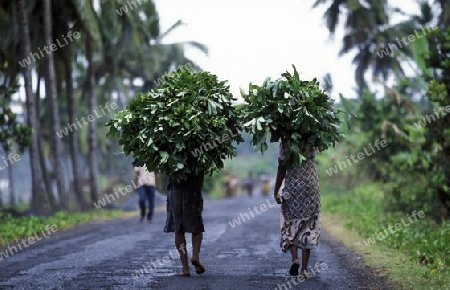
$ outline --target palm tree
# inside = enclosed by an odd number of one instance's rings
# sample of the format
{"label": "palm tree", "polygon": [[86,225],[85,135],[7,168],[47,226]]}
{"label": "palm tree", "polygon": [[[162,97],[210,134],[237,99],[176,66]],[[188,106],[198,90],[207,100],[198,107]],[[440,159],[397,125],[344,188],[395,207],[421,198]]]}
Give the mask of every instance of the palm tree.
{"label": "palm tree", "polygon": [[440,23],[442,27],[449,27],[450,25],[450,3],[446,0],[435,0],[435,4],[439,6],[441,10],[441,12],[439,16],[438,17],[438,23]]}
{"label": "palm tree", "polygon": [[[72,182],[74,192],[78,205],[82,211],[88,208],[81,187],[81,178],[79,159],[79,143],[78,132],[73,132],[69,138],[69,144],[73,175],[73,180]],[[65,73],[66,90],[67,98],[68,123],[75,124],[75,100],[73,84],[73,67],[72,58],[73,56],[71,46],[66,48],[65,53],[63,57]]]}
{"label": "palm tree", "polygon": [[[94,51],[101,49],[101,45],[100,30],[98,24],[98,16],[94,8],[91,0],[82,1],[74,0],[70,0],[68,4],[71,5],[71,9],[72,17],[75,19],[83,33],[82,43],[84,44],[84,52],[87,62],[87,74],[82,86],[83,90],[83,95],[87,101],[89,112],[92,112],[97,109],[97,99],[95,91],[95,72]],[[98,181],[99,177],[97,155],[98,155],[97,144],[97,123],[95,119],[88,124],[88,135],[89,153],[88,153],[90,193],[90,199],[92,203],[98,201],[99,189]],[[71,153],[72,165],[74,176],[74,185],[77,198],[79,203],[84,203],[79,186],[79,181],[78,162],[74,160],[78,157],[78,138],[73,136],[71,148]],[[72,88],[68,91],[69,119],[74,121],[74,111],[75,107],[73,104]],[[69,81],[69,72],[67,72],[66,80]],[[70,68],[66,63],[66,69],[71,70]],[[71,71],[70,74],[72,76],[73,72]]]}
{"label": "palm tree", "polygon": [[[31,134],[30,159],[32,183],[32,201],[31,208],[33,213],[40,215],[44,215],[48,213],[48,205],[45,193],[45,188],[43,182],[42,174],[40,171],[39,161],[38,142],[36,132],[34,129]],[[28,20],[28,16],[25,7],[25,0],[17,0],[16,4],[17,6],[17,16],[19,24],[20,40],[22,55],[24,58],[31,54]],[[23,76],[25,84],[25,89],[27,100],[28,125],[35,129],[38,126],[35,103],[36,102],[35,97],[32,91],[32,85],[31,66],[27,65],[24,69]]]}
{"label": "palm tree", "polygon": [[[65,2],[44,0],[26,2],[28,7],[24,7],[33,23],[28,25],[28,35],[29,47],[42,47],[51,40],[67,34],[68,30],[79,31],[82,37],[73,43],[52,53],[51,58],[32,63],[28,68],[30,72],[34,69],[39,80],[45,75],[47,93],[45,103],[42,107],[34,94],[32,105],[36,119],[33,123],[34,133],[34,140],[41,140],[37,144],[37,160],[41,159],[39,165],[41,178],[48,176],[48,186],[45,182],[39,192],[48,194],[47,200],[53,200],[51,185],[53,174],[47,174],[48,164],[45,159],[52,155],[50,149],[53,145],[54,169],[55,174],[62,174],[62,160],[68,161],[70,156],[75,195],[78,204],[83,204],[83,195],[79,187],[81,178],[80,167],[84,160],[88,160],[91,193],[90,198],[93,202],[98,200],[99,188],[98,183],[99,169],[105,169],[103,156],[111,154],[109,149],[118,145],[116,140],[110,140],[104,136],[104,128],[100,122],[90,122],[89,127],[80,129],[59,141],[64,143],[71,152],[58,160],[56,145],[62,153],[63,147],[52,139],[60,129],[61,121],[75,124],[75,117],[88,114],[97,109],[97,105],[113,101],[125,104],[129,95],[149,88],[160,75],[180,64],[190,63],[195,66],[184,54],[185,45],[190,45],[206,51],[206,47],[201,44],[193,42],[166,44],[161,41],[165,35],[182,24],[178,21],[168,32],[159,33],[159,19],[154,3],[149,1],[141,5],[140,9],[120,16],[114,10],[126,4],[126,0],[111,0],[101,6],[98,10],[93,9],[93,0],[69,0]],[[0,19],[0,36],[2,40],[0,49],[8,52],[7,57],[14,60],[10,63],[18,67],[16,59],[23,59],[15,54],[19,44],[13,32],[19,29],[7,29],[8,19]],[[0,13],[12,18],[16,13],[4,13],[12,4],[3,2],[0,6]],[[143,80],[145,86],[126,85],[138,79]],[[56,181],[60,194],[64,182],[57,176]],[[51,121],[46,116],[53,116],[62,120]],[[109,168],[116,161],[109,157]],[[60,196],[61,201],[69,201],[66,197]],[[58,115],[58,107],[65,114]],[[56,103],[55,95],[62,96]],[[30,108],[27,102],[27,111],[33,113]],[[39,123],[38,111],[42,112]],[[45,38],[40,32],[45,30]],[[31,124],[32,114],[28,115]],[[95,85],[102,82],[102,86]]]}
{"label": "palm tree", "polygon": [[[49,100],[53,134],[51,134],[51,141],[54,157],[54,169],[59,196],[60,205],[62,209],[67,210],[68,208],[68,199],[65,187],[66,187],[63,163],[62,160],[62,148],[61,139],[57,136],[56,132],[60,132],[61,127],[60,124],[60,119],[58,102],[57,98],[54,56],[51,52],[45,56],[46,72],[45,82],[46,92],[46,96]],[[44,37],[46,46],[49,47],[53,44],[52,21],[52,8],[50,0],[43,0],[43,5],[44,13],[43,11],[44,23]]]}
{"label": "palm tree", "polygon": [[[334,35],[339,22],[340,17],[345,13],[346,21],[344,25],[345,33],[343,40],[343,44],[340,55],[349,53],[356,49],[356,54],[353,59],[353,64],[356,64],[355,79],[359,89],[359,94],[361,97],[363,89],[367,87],[365,74],[368,69],[372,68],[372,78],[381,78],[384,82],[388,79],[391,73],[397,76],[404,76],[403,60],[412,58],[413,52],[411,46],[403,46],[398,40],[413,33],[419,26],[417,22],[412,19],[393,25],[389,22],[390,13],[398,12],[399,10],[388,6],[388,0],[369,0],[365,1],[345,0],[317,0],[313,6],[314,7],[330,2],[332,2],[324,14],[329,32]],[[396,53],[392,47],[397,47],[401,46],[401,51],[404,58],[394,57],[394,53]],[[391,57],[387,57],[390,53]]]}
{"label": "palm tree", "polygon": [[[91,201],[94,202],[98,200],[99,193],[98,178],[97,146],[97,134],[96,136],[97,123],[95,119],[89,123],[88,142],[89,140],[89,151],[90,193]],[[89,36],[85,38],[86,44],[86,58],[88,63],[87,90],[87,97],[89,101],[89,111],[92,112],[97,108],[97,100],[94,89],[95,83],[93,52],[93,39]]]}
{"label": "palm tree", "polygon": [[[39,158],[41,170],[43,177],[47,199],[48,199],[50,208],[55,211],[58,210],[58,205],[53,191],[52,182],[49,175],[47,168],[47,164],[46,159],[44,155],[44,150],[49,147],[42,141],[38,142],[38,146]],[[45,138],[42,128],[49,126],[43,126],[43,125],[47,118],[45,118],[46,114],[41,114],[41,103],[40,90],[42,77],[40,72],[38,72],[37,80],[36,97],[36,113],[38,120],[39,125],[36,129],[36,134],[40,140],[51,139],[46,136]],[[48,135],[51,133],[44,132]]]}
{"label": "palm tree", "polygon": [[[146,91],[154,87],[154,80],[158,79],[162,74],[181,64],[191,63],[193,67],[196,67],[191,60],[185,57],[184,46],[189,45],[195,47],[206,53],[208,49],[203,45],[196,42],[188,42],[169,44],[164,44],[163,40],[169,33],[183,24],[180,20],[173,25],[165,32],[161,33],[159,27],[159,18],[154,4],[150,1],[140,6],[139,12],[146,17],[138,17],[131,12],[120,17],[114,11],[120,6],[120,1],[111,1],[101,6],[98,25],[102,35],[102,61],[96,64],[96,82],[102,81],[103,85],[98,88],[100,102],[114,101],[119,103],[119,109],[124,107],[128,99],[137,92]],[[117,139],[106,138],[106,134],[98,134],[99,149],[104,156],[108,156],[109,169],[112,173],[113,165],[117,165],[118,160],[114,158],[113,152],[118,149]],[[142,79],[143,85],[133,85],[133,80]],[[105,128],[99,128],[99,132],[103,132]],[[123,80],[127,80],[129,84],[125,84]]]}

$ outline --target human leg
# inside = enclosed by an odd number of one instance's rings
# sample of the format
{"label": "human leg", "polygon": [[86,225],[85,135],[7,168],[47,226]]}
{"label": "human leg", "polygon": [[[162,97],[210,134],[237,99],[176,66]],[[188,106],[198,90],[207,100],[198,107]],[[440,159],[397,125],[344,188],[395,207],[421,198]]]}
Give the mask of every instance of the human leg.
{"label": "human leg", "polygon": [[307,274],[307,269],[310,256],[310,249],[302,249],[302,262],[301,275],[303,275],[305,277],[309,277],[308,272]]}
{"label": "human leg", "polygon": [[139,200],[140,216],[140,220],[138,221],[142,222],[145,216],[146,208],[146,204],[145,204],[147,199],[145,190],[144,186],[140,186],[138,189],[139,196]]}
{"label": "human leg", "polygon": [[203,233],[201,232],[199,233],[192,233],[192,243],[193,249],[191,261],[192,265],[194,265],[197,274],[201,274],[205,272],[205,270],[203,266],[200,262],[199,257],[201,246],[202,241],[203,237]]}
{"label": "human leg", "polygon": [[289,247],[290,253],[291,253],[292,263],[291,267],[289,271],[290,275],[293,276],[297,276],[298,274],[299,265],[298,256],[298,249],[297,245],[293,244],[292,243]]}
{"label": "human leg", "polygon": [[148,208],[147,221],[150,223],[153,217],[155,201],[155,187],[153,186],[148,186],[146,189],[147,196],[148,202]]}
{"label": "human leg", "polygon": [[298,247],[295,245],[293,244],[289,246],[290,253],[291,255],[292,261],[297,261],[298,263]]}
{"label": "human leg", "polygon": [[194,266],[197,274],[201,274],[205,272],[205,269],[201,263],[199,258],[199,254],[200,254],[203,237],[204,228],[202,215],[203,207],[203,198],[201,192],[197,192],[192,200],[196,203],[195,206],[195,211],[191,214],[197,218],[192,221],[192,255],[191,262]]}
{"label": "human leg", "polygon": [[199,233],[192,233],[192,245],[193,249],[192,256],[198,258],[200,253],[203,236],[203,233],[201,232]]}
{"label": "human leg", "polygon": [[186,246],[186,241],[184,232],[176,232],[175,235],[175,245],[178,251],[182,265],[183,269],[181,270],[183,271],[176,274],[178,276],[190,276],[190,272],[188,264],[188,260]]}

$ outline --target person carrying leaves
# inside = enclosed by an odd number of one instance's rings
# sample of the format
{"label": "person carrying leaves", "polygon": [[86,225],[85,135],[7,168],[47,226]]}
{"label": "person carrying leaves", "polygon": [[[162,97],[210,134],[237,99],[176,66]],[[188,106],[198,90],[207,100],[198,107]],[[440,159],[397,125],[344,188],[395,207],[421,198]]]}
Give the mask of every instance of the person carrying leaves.
{"label": "person carrying leaves", "polygon": [[201,274],[205,272],[205,268],[200,262],[199,257],[202,240],[203,239],[204,225],[202,216],[203,206],[203,199],[201,191],[204,178],[204,174],[193,175],[189,174],[185,180],[178,180],[174,178],[170,178],[167,187],[168,191],[167,204],[167,217],[166,224],[164,228],[164,232],[175,232],[175,245],[179,252],[183,268],[181,272],[174,274],[177,276],[190,276],[190,272],[188,262],[188,257],[186,249],[186,240],[185,233],[192,233],[192,256],[190,261],[195,268],[196,274]]}
{"label": "person carrying leaves", "polygon": [[168,177],[167,217],[163,232],[175,234],[175,245],[180,256],[182,270],[174,275],[180,277],[187,277],[191,276],[185,233],[192,233],[192,253],[190,261],[198,275],[205,272],[205,268],[200,261],[201,246],[205,227],[202,215],[203,207],[202,187],[205,176],[223,168],[223,159],[236,156],[236,145],[244,141],[240,133],[241,119],[232,103],[235,99],[224,81],[218,81],[217,76],[207,72],[198,72],[182,67],[162,76],[160,86],[145,94],[139,94],[128,104],[126,109],[118,113],[107,124],[110,128],[108,135],[118,136],[125,155],[133,156],[135,167],[145,163],[149,171],[161,172]]}
{"label": "person carrying leaves", "polygon": [[[320,87],[317,79],[307,80],[301,80],[298,72],[293,65],[294,73],[286,71],[276,81],[268,77],[261,86],[250,83],[248,93],[241,93],[246,103],[242,108],[244,123],[244,130],[252,135],[252,144],[263,153],[268,148],[266,139],[270,134],[270,142],[280,142],[280,148],[277,175],[273,193],[275,201],[281,205],[281,235],[280,244],[282,252],[290,252],[292,261],[289,271],[290,275],[297,276],[301,265],[300,276],[308,277],[308,264],[311,250],[316,248],[320,239],[321,225],[320,219],[321,209],[319,184],[315,161],[315,154],[334,146],[342,136],[338,114],[343,112],[333,108],[333,100]],[[302,250],[302,262],[300,266],[297,253],[299,248]],[[284,179],[285,185],[278,195]]]}
{"label": "person carrying leaves", "polygon": [[[282,163],[289,148],[281,144],[280,145],[279,163],[274,191],[274,198],[277,203],[281,205],[281,240],[280,245],[283,252],[290,252],[292,260],[292,264],[289,271],[289,275],[296,276],[299,274],[298,248],[302,249],[301,275],[308,279],[309,276],[307,271],[311,248],[315,250],[319,242],[321,227],[321,209],[319,183],[315,161],[315,148],[311,148],[308,152],[303,152],[307,157],[307,161],[302,164],[293,166],[287,169]],[[278,194],[282,183],[285,179],[284,187],[281,195]]]}

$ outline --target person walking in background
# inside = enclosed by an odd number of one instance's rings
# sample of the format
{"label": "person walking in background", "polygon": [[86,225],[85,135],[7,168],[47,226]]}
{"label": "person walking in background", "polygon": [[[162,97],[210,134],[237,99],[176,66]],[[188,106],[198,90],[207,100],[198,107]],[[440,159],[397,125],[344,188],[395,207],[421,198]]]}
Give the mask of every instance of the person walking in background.
{"label": "person walking in background", "polygon": [[225,197],[229,197],[232,195],[231,188],[231,182],[232,176],[229,170],[225,170],[225,172],[223,178],[223,183],[224,193],[223,193]]}
{"label": "person walking in background", "polygon": [[195,268],[196,274],[201,274],[205,272],[205,268],[200,262],[199,257],[204,229],[204,225],[202,216],[203,206],[203,199],[201,191],[204,179],[204,174],[196,176],[188,175],[187,180],[181,180],[170,178],[167,187],[168,191],[167,202],[167,219],[163,232],[175,232],[175,245],[179,253],[182,266],[182,271],[174,275],[185,277],[190,276],[185,233],[192,233],[192,254],[191,263]]}
{"label": "person walking in background", "polygon": [[269,177],[265,175],[263,175],[261,179],[262,183],[262,196],[268,196],[269,194],[270,188],[270,184]]}
{"label": "person walking in background", "polygon": [[139,222],[142,223],[146,215],[146,202],[148,205],[147,218],[147,222],[151,224],[154,211],[155,203],[155,187],[157,183],[161,192],[160,179],[159,173],[149,172],[145,165],[141,167],[135,167],[135,178],[136,184],[140,185],[138,188],[139,197],[140,217]]}
{"label": "person walking in background", "polygon": [[245,180],[244,185],[246,189],[249,196],[250,197],[252,197],[253,193],[254,183],[254,181],[252,177],[252,173],[250,172],[247,179]]}
{"label": "person walking in background", "polygon": [[[308,279],[309,276],[307,270],[311,249],[316,249],[319,241],[321,228],[321,207],[319,185],[317,171],[315,161],[315,148],[302,152],[308,159],[301,165],[296,165],[288,169],[283,166],[282,163],[289,149],[281,144],[280,145],[279,163],[274,191],[274,198],[277,203],[281,205],[281,214],[280,218],[281,226],[281,238],[280,245],[283,252],[290,251],[292,262],[289,272],[293,277],[299,274],[298,248],[302,249],[301,275]],[[280,196],[278,193],[284,179],[285,185]]]}

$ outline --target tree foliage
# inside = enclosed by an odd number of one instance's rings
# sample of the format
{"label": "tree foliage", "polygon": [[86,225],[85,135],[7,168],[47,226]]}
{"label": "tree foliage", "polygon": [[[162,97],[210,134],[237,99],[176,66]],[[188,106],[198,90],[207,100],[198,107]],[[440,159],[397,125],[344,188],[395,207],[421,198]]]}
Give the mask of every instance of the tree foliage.
{"label": "tree foliage", "polygon": [[1,148],[5,153],[13,151],[14,146],[17,146],[18,152],[23,152],[30,144],[30,135],[32,128],[21,123],[17,118],[17,114],[14,113],[11,108],[11,96],[18,90],[19,86],[17,77],[7,77],[6,72],[8,65],[0,51],[0,142]]}
{"label": "tree foliage", "polygon": [[236,155],[236,149],[232,143],[244,141],[240,135],[240,119],[232,104],[235,100],[229,90],[229,86],[223,81],[219,81],[216,76],[208,72],[194,72],[188,68],[183,67],[175,71],[164,75],[160,87],[152,90],[145,94],[137,94],[136,98],[129,103],[126,109],[118,113],[106,124],[110,127],[109,135],[118,137],[125,155],[134,157],[134,165],[146,165],[149,170],[156,171],[161,171],[174,178],[185,179],[188,174],[195,174],[211,173],[224,167],[222,159]]}
{"label": "tree foliage", "polygon": [[288,167],[300,163],[305,159],[306,152],[315,146],[319,151],[323,151],[332,146],[340,139],[341,135],[340,131],[338,113],[333,107],[333,101],[319,86],[317,79],[309,81],[302,81],[294,65],[293,75],[287,71],[281,75],[281,79],[273,80],[267,78],[261,86],[250,84],[248,93],[241,92],[246,104],[240,106],[244,121],[244,129],[252,135],[252,142],[262,153],[268,148],[266,137],[270,135],[270,142],[276,142],[280,141],[290,149],[283,162]]}

